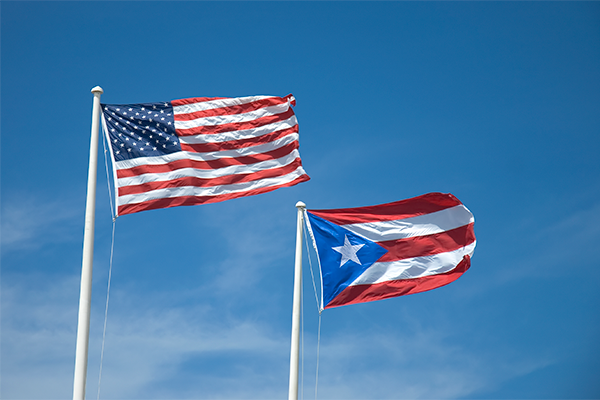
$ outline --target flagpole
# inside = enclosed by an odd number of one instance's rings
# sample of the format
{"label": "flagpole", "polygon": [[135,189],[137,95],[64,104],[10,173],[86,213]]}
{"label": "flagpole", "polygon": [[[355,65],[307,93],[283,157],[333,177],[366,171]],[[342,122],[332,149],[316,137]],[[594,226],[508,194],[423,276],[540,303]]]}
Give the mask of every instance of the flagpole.
{"label": "flagpole", "polygon": [[93,258],[96,190],[100,111],[100,97],[103,92],[102,87],[96,86],[91,91],[94,95],[93,103],[91,135],[89,162],[84,234],[81,281],[78,320],[74,380],[73,400],[84,400],[86,383],[89,336]]}
{"label": "flagpole", "polygon": [[288,400],[297,400],[298,396],[298,377],[299,355],[300,323],[302,275],[302,234],[304,215],[304,211],[306,206],[303,202],[299,201],[296,205],[298,211],[297,216],[297,232],[296,241],[295,264],[294,286],[293,299],[292,326],[290,361],[289,394]]}

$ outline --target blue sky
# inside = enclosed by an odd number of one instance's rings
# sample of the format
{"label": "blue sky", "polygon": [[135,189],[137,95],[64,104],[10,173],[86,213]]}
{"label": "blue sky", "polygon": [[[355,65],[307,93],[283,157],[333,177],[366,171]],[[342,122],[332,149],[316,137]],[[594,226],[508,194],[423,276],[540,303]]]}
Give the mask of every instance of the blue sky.
{"label": "blue sky", "polygon": [[[436,191],[453,193],[473,212],[478,242],[470,270],[456,282],[435,291],[323,311],[317,393],[320,399],[600,399],[600,262],[595,251],[600,237],[600,2],[1,2],[1,397],[5,399],[66,399],[72,394],[93,86],[102,86],[104,103],[154,102],[197,96],[232,97],[263,94],[296,97],[302,160],[311,181],[291,188],[217,204],[142,212],[118,217],[100,397],[104,399],[278,399],[287,397],[296,211],[298,199],[315,209],[353,207],[385,203]],[[87,397],[96,399],[112,227],[104,159],[100,153]],[[318,316],[307,262],[304,275],[304,356],[301,395],[314,399]]]}

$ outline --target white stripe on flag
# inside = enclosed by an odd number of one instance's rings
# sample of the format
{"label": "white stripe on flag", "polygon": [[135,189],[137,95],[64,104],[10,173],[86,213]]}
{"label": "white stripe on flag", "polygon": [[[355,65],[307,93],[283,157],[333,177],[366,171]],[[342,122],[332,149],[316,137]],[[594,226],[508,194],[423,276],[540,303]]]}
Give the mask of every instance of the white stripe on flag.
{"label": "white stripe on flag", "polygon": [[472,244],[454,251],[437,254],[429,256],[411,258],[398,261],[389,262],[375,263],[356,279],[350,286],[366,284],[375,284],[390,281],[404,279],[411,279],[444,273],[453,269],[458,265],[465,255],[473,255],[477,242],[473,242]]}
{"label": "white stripe on flag", "polygon": [[226,107],[237,106],[250,103],[256,101],[270,98],[274,98],[274,96],[264,96],[251,96],[235,98],[216,99],[216,100],[201,101],[191,104],[180,105],[173,108],[175,114],[184,114],[213,109]]}
{"label": "white stripe on flag", "polygon": [[286,175],[270,178],[266,178],[254,181],[227,185],[221,185],[209,187],[199,187],[191,186],[152,190],[144,193],[130,195],[118,196],[118,202],[119,206],[166,198],[170,198],[192,196],[218,196],[226,194],[242,192],[273,186],[281,185],[292,181],[305,174],[304,168],[300,167],[294,171]]}
{"label": "white stripe on flag", "polygon": [[265,125],[252,129],[233,131],[211,134],[202,134],[191,136],[184,136],[180,137],[180,143],[191,144],[218,143],[222,142],[239,140],[259,137],[263,135],[290,128],[298,124],[296,116],[295,115],[285,120]]}
{"label": "white stripe on flag", "polygon": [[245,174],[249,174],[265,170],[283,167],[290,164],[300,156],[298,150],[294,150],[282,158],[269,160],[247,165],[235,165],[224,167],[217,169],[202,170],[195,168],[183,168],[172,171],[161,173],[148,173],[135,176],[122,178],[118,179],[119,187],[123,187],[152,182],[162,182],[187,177],[195,177],[203,179],[211,179],[230,175]]}
{"label": "white stripe on flag", "polygon": [[234,123],[238,123],[252,121],[262,117],[275,115],[286,112],[290,107],[288,103],[266,107],[256,110],[244,113],[228,115],[212,116],[199,118],[187,121],[181,121],[175,120],[175,129],[189,129],[201,126],[213,126]]}
{"label": "white stripe on flag", "polygon": [[233,158],[260,154],[272,151],[298,140],[300,136],[296,133],[292,133],[276,140],[271,142],[254,146],[232,150],[227,150],[205,153],[199,153],[182,151],[157,157],[140,157],[129,160],[117,161],[115,166],[118,170],[131,168],[144,165],[160,165],[179,160],[206,161],[217,160],[223,158]]}
{"label": "white stripe on flag", "polygon": [[418,236],[429,235],[442,232],[460,227],[468,224],[474,222],[474,218],[468,209],[463,205],[459,205],[447,209],[419,216],[396,220],[342,225],[345,228],[356,234],[376,242],[401,239]]}

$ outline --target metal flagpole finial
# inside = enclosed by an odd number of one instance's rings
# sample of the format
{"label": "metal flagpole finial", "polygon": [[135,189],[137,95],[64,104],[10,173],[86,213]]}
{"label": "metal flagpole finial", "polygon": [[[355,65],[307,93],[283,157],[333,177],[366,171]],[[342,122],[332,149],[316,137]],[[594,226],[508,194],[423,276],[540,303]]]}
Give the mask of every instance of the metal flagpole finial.
{"label": "metal flagpole finial", "polygon": [[304,209],[306,208],[306,204],[304,202],[300,201],[298,201],[295,206],[300,209]]}
{"label": "metal flagpole finial", "polygon": [[103,94],[103,89],[99,86],[94,87],[91,91],[92,93],[97,94]]}

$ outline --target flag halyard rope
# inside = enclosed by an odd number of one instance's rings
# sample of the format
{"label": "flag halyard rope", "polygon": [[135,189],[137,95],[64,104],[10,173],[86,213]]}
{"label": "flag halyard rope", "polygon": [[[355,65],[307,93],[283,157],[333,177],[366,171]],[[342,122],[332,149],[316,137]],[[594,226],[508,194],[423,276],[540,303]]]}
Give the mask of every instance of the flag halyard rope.
{"label": "flag halyard rope", "polygon": [[98,384],[97,400],[99,400],[100,396],[101,381],[102,375],[103,358],[104,354],[105,342],[107,323],[108,310],[109,304],[109,298],[111,282],[113,259],[114,247],[115,229],[116,221],[117,220],[113,219],[112,224],[112,232],[111,245],[109,266],[107,290],[105,310],[102,339],[101,350]]}
{"label": "flag halyard rope", "polygon": [[[313,269],[312,263],[310,255],[310,248],[308,244],[308,239],[307,234],[306,225],[303,225],[303,230],[305,238],[305,243],[306,245],[308,258],[309,262],[310,270],[315,297],[318,310],[319,314],[321,314],[320,304],[318,296],[317,288],[316,287]],[[306,217],[305,220],[306,222]]]}
{"label": "flag halyard rope", "polygon": [[108,140],[105,135],[104,137],[103,143],[104,149],[104,157],[106,174],[107,178],[107,182],[111,214],[113,221],[113,223],[116,218],[115,213],[115,208],[113,204],[112,193],[110,182],[110,177],[108,165],[108,160],[107,153],[108,151],[106,145],[106,140]]}
{"label": "flag halyard rope", "polygon": [[108,161],[106,143],[106,137],[103,141],[104,149],[104,157],[109,199],[112,221],[112,227],[111,242],[109,264],[108,278],[106,300],[101,349],[97,395],[97,400],[99,400],[100,396],[101,383],[104,352],[107,323],[110,290],[112,274],[113,256],[114,252],[115,232],[116,222],[115,209],[113,204],[110,181],[110,176],[108,166]]}
{"label": "flag halyard rope", "polygon": [[[320,355],[320,340],[321,332],[322,310],[320,306],[320,302],[318,296],[318,292],[316,287],[315,280],[312,263],[310,255],[310,248],[308,244],[307,229],[305,224],[303,228],[305,239],[306,244],[311,276],[318,312],[318,324],[317,347],[316,374],[315,381],[315,400],[317,400],[318,386],[319,361]],[[302,347],[303,349],[302,358],[303,359],[302,364],[304,361],[304,340],[302,335]],[[302,327],[303,325],[303,314],[302,312]],[[304,215],[306,216],[306,210]],[[305,221],[308,221],[306,217]],[[303,329],[302,334],[303,336]],[[303,384],[302,389],[303,391]]]}

